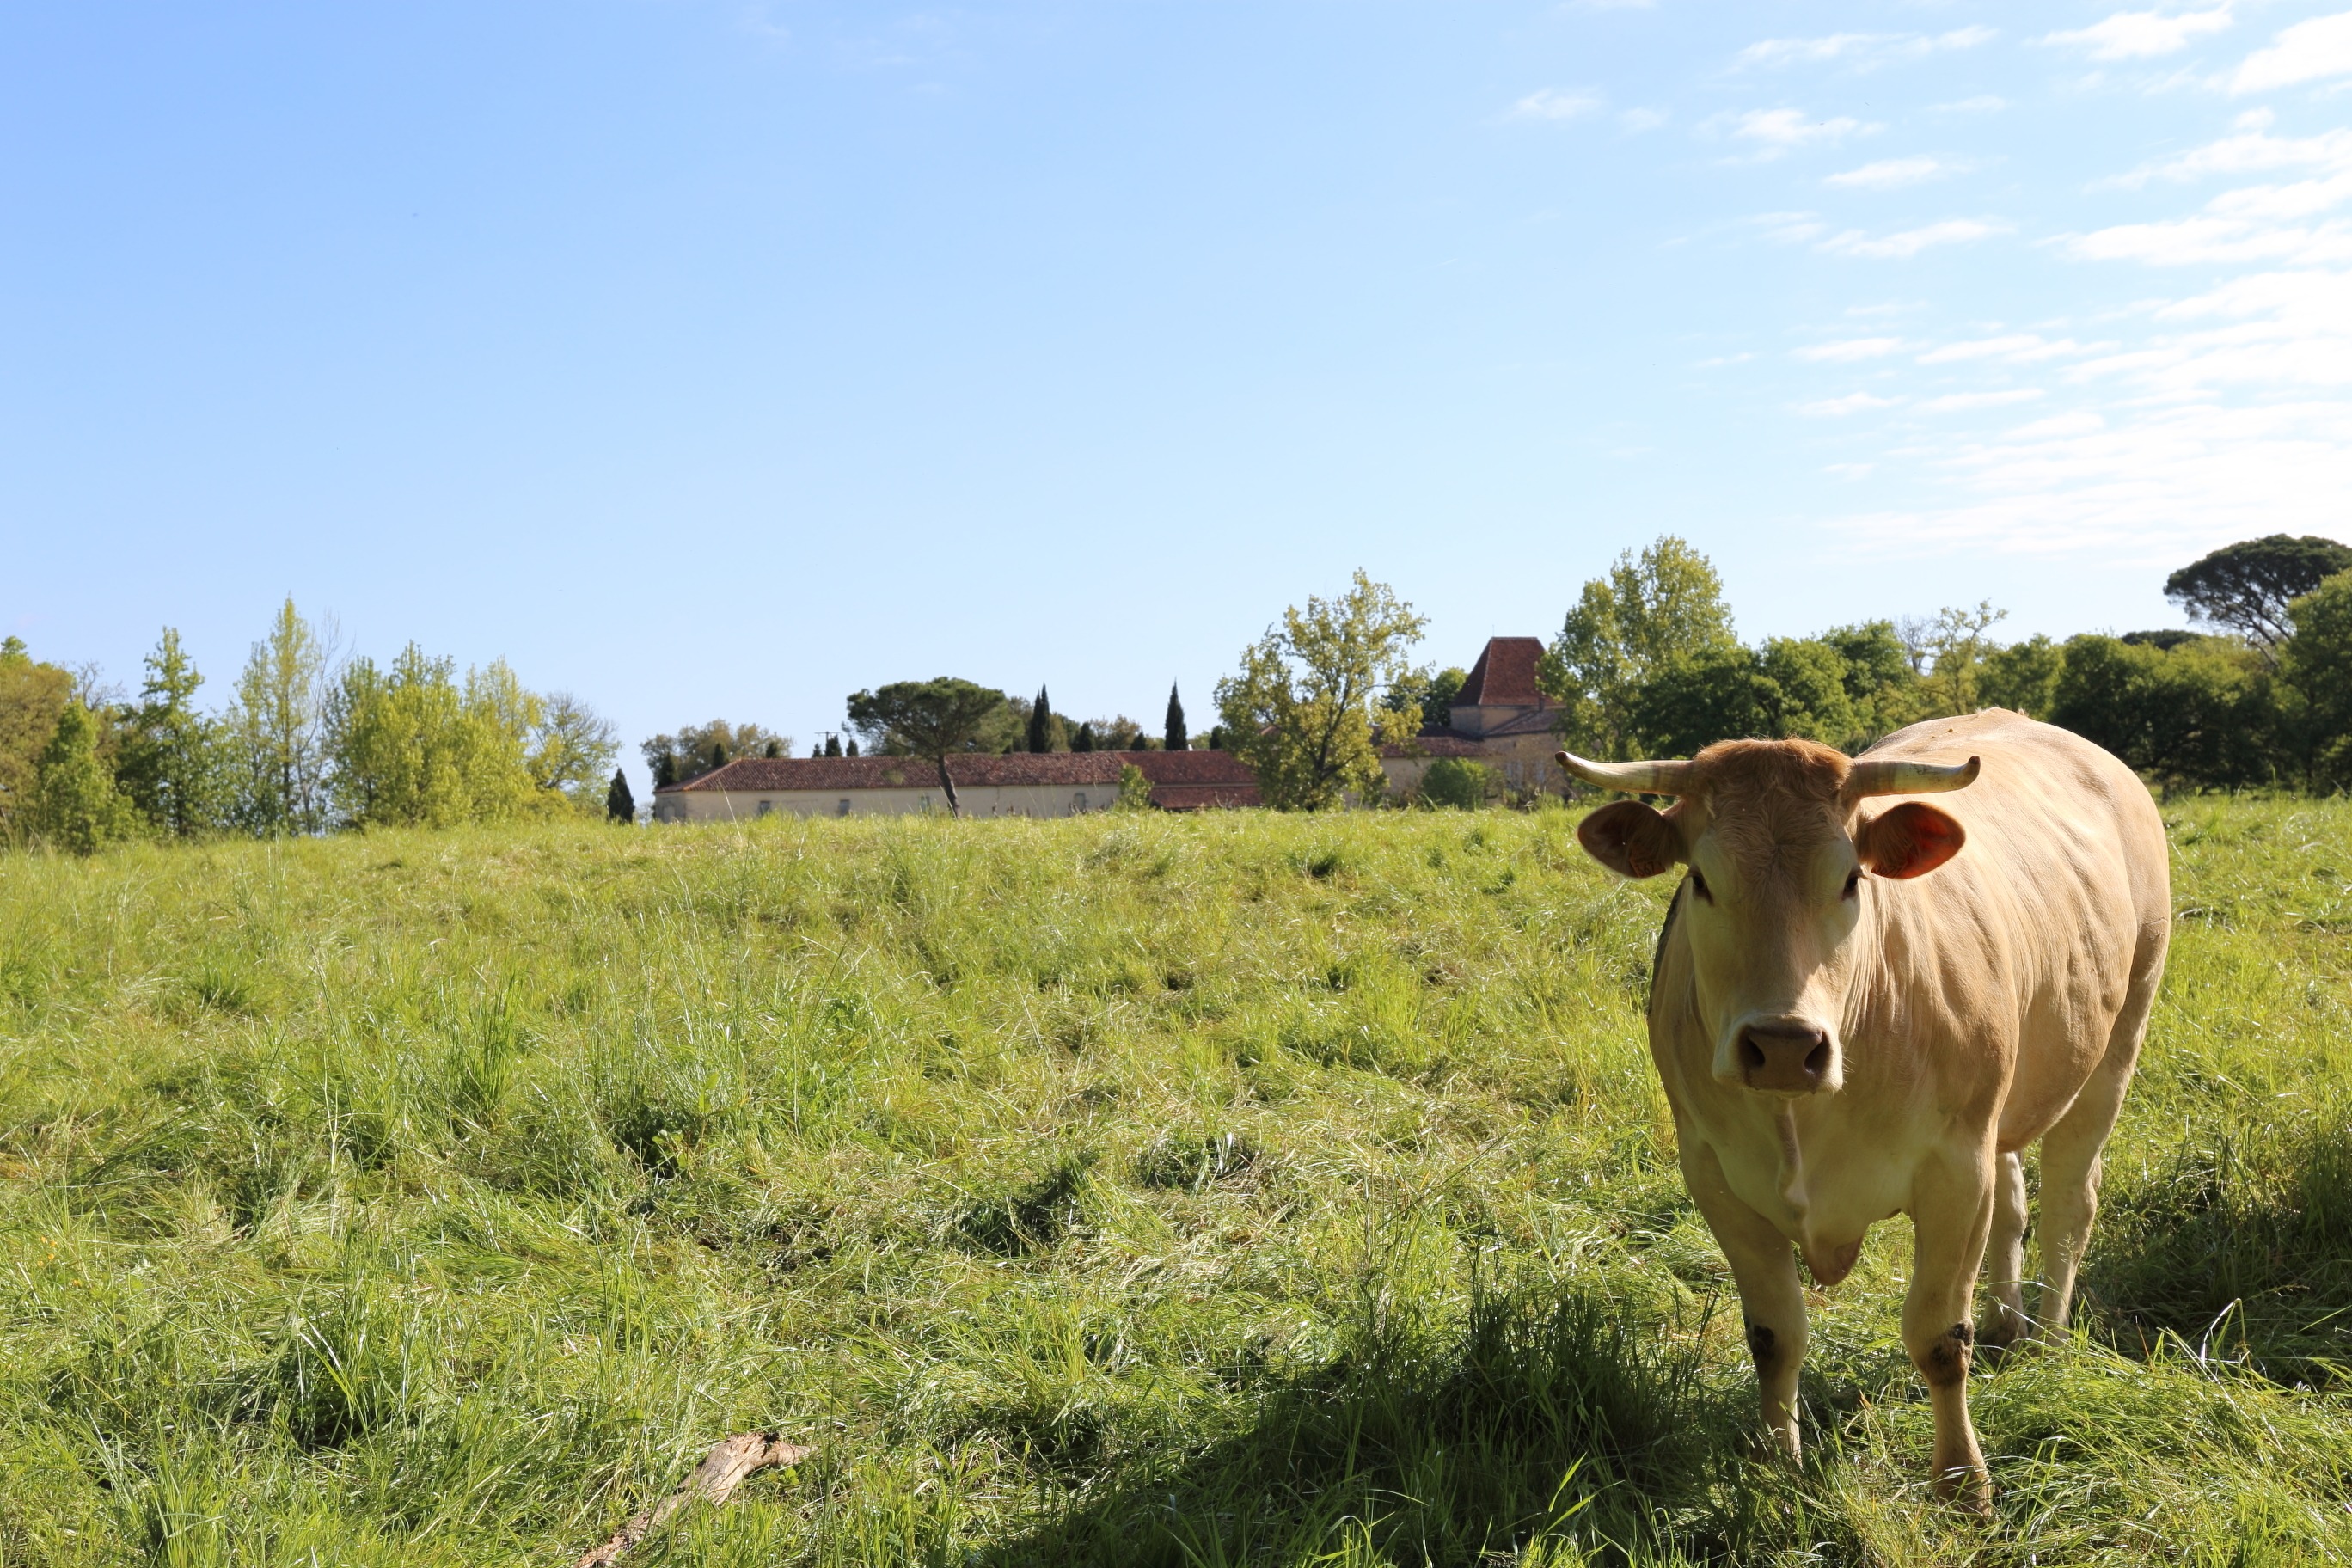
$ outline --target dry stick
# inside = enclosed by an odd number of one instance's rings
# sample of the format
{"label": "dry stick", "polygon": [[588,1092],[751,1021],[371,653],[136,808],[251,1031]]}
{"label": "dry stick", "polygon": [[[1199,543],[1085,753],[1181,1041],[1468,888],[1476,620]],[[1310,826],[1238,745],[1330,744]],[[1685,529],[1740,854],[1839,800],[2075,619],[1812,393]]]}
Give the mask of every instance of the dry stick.
{"label": "dry stick", "polygon": [[655,1530],[663,1524],[693,1499],[699,1498],[715,1506],[723,1503],[740,1482],[765,1468],[794,1465],[814,1450],[789,1443],[772,1431],[738,1435],[717,1443],[680,1488],[633,1519],[604,1544],[579,1559],[573,1568],[607,1568]]}

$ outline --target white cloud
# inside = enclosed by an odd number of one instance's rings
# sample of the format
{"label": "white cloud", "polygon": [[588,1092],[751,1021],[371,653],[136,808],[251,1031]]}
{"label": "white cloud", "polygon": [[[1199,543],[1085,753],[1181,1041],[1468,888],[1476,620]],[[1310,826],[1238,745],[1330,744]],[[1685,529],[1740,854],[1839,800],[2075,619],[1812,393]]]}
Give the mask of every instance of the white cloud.
{"label": "white cloud", "polygon": [[1844,340],[1803,347],[1795,351],[1795,358],[1816,362],[1848,363],[1884,356],[1899,352],[1906,346],[1904,341],[1891,336]]}
{"label": "white cloud", "polygon": [[1877,465],[1871,463],[1837,463],[1824,466],[1823,471],[1844,479],[1858,480],[1867,478],[1874,469]]}
{"label": "white cloud", "polygon": [[1906,259],[1927,248],[1947,244],[1966,243],[2010,232],[2010,226],[2002,223],[1969,219],[1948,219],[1913,229],[1873,238],[1853,229],[1822,241],[1819,248],[1831,254],[1874,259]]}
{"label": "white cloud", "polygon": [[1930,413],[1962,412],[1989,407],[2003,406],[2037,400],[2046,395],[2042,389],[2016,388],[2007,390],[1947,395],[1928,399],[1916,405],[1923,411]]}
{"label": "white cloud", "polygon": [[2352,169],[2352,130],[2337,128],[2307,138],[2275,137],[2267,132],[2273,117],[2268,110],[2257,110],[2238,117],[2231,134],[2174,157],[2141,166],[2108,183],[2134,189],[2155,178],[2182,182],[2206,175],[2263,172],[2284,168]]}
{"label": "white cloud", "polygon": [[1825,177],[1824,184],[1835,186],[1880,190],[1901,188],[1959,171],[1964,165],[1932,156],[1921,155],[1876,161],[1843,173]]}
{"label": "white cloud", "polygon": [[1603,106],[1602,100],[1592,92],[1540,89],[1517,101],[1510,111],[1510,118],[1550,121],[1575,120],[1598,113]]}
{"label": "white cloud", "polygon": [[1809,417],[1843,417],[1855,413],[1865,412],[1895,405],[1901,399],[1882,397],[1864,392],[1858,392],[1845,395],[1799,405],[1795,412]]}
{"label": "white cloud", "polygon": [[1993,112],[2004,110],[2008,107],[2007,100],[1996,95],[1983,94],[1948,103],[1932,106],[1933,112]]}
{"label": "white cloud", "polygon": [[2231,79],[2230,90],[2234,93],[2261,91],[2334,76],[2352,74],[2352,12],[2303,21],[2280,31],[2271,47],[2257,51],[2242,63]]}
{"label": "white cloud", "polygon": [[1669,115],[1662,110],[1638,107],[1621,111],[1617,118],[1622,128],[1629,133],[1641,133],[1656,128],[1667,122]]}
{"label": "white cloud", "polygon": [[1756,356],[1751,351],[1715,357],[1698,362],[1698,368],[1712,368],[1731,366],[1753,360]]}
{"label": "white cloud", "polygon": [[2267,226],[2255,220],[2219,214],[2114,226],[2072,238],[2066,247],[2074,258],[2091,260],[2136,260],[2158,267],[2256,261],[2309,265],[2352,261],[2352,226],[2336,220],[2311,226]]}
{"label": "white cloud", "polygon": [[2043,44],[2084,47],[2095,60],[2146,59],[2186,49],[2196,37],[2226,29],[2231,23],[2231,6],[2226,3],[2209,10],[2169,14],[2157,11],[2118,12],[2086,28],[2052,33],[2036,41]]}
{"label": "white cloud", "polygon": [[2071,339],[2047,340],[2036,333],[2013,333],[1944,344],[1918,355],[1916,363],[1941,364],[1995,359],[2012,363],[2031,363],[2092,352],[2095,347],[2112,345],[2083,345]]}
{"label": "white cloud", "polygon": [[1934,53],[1974,47],[1997,37],[1997,30],[1978,25],[1935,35],[1843,33],[1811,38],[1766,39],[1745,47],[1734,60],[1734,68],[1769,68],[1802,63],[1845,62],[1865,70],[1883,64],[1922,58]]}
{"label": "white cloud", "polygon": [[1792,108],[1766,110],[1749,110],[1731,118],[1733,137],[1757,144],[1756,161],[1774,159],[1791,150],[1817,144],[1834,145],[1853,134],[1868,134],[1882,128],[1844,116],[1816,120]]}

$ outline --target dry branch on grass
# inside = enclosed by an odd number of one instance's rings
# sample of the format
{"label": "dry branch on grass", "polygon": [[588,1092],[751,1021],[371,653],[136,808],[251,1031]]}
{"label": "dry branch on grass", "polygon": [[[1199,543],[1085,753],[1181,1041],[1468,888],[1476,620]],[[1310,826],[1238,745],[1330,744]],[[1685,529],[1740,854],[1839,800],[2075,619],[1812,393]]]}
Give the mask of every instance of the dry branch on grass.
{"label": "dry branch on grass", "polygon": [[715,1445],[681,1488],[636,1515],[605,1542],[579,1559],[573,1568],[607,1568],[697,1497],[715,1506],[722,1504],[742,1481],[763,1468],[796,1464],[813,1450],[783,1441],[777,1434],[754,1432],[730,1437]]}

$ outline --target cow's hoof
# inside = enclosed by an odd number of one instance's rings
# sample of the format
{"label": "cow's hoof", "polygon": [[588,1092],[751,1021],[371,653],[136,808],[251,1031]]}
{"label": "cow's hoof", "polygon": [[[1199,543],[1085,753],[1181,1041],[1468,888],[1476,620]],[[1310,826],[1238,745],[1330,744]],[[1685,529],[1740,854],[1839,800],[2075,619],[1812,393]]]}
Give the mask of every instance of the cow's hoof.
{"label": "cow's hoof", "polygon": [[1935,1491],[1939,1500],[1949,1507],[1989,1522],[1993,1517],[1992,1497],[1989,1473],[1981,1468],[1958,1468],[1943,1472],[1935,1481]]}

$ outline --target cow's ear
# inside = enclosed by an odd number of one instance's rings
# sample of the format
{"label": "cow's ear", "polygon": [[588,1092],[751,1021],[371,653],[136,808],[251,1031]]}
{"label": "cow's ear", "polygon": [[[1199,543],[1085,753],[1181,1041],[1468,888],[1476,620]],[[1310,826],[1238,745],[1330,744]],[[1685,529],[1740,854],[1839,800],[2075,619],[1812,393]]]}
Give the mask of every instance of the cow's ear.
{"label": "cow's ear", "polygon": [[1679,836],[1674,823],[1653,807],[1636,801],[1619,801],[1597,810],[1583,819],[1577,829],[1580,843],[1596,860],[1624,876],[1640,879],[1657,875],[1668,869],[1681,856]]}
{"label": "cow's ear", "polygon": [[1916,801],[1905,803],[1864,823],[1856,834],[1856,847],[1863,865],[1875,876],[1899,879],[1922,876],[1951,859],[1966,843],[1966,832],[1959,821],[1937,806]]}

